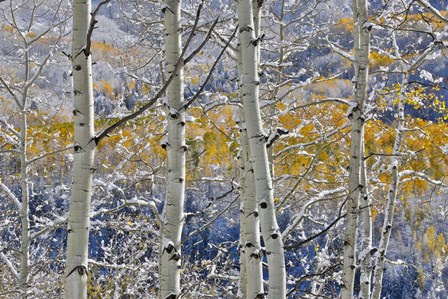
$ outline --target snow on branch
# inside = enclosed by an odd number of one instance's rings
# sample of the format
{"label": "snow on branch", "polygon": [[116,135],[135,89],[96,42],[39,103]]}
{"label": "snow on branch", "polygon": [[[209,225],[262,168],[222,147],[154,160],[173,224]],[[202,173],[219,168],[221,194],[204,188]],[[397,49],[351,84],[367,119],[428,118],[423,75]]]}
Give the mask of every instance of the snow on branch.
{"label": "snow on branch", "polygon": [[32,159],[28,161],[28,164],[30,164],[46,157],[59,153],[69,150],[73,149],[75,147],[72,145],[70,145],[64,148],[60,149],[50,152],[43,154]]}
{"label": "snow on branch", "polygon": [[279,151],[274,155],[274,158],[276,158],[283,154],[292,150],[300,150],[294,154],[300,155],[304,155],[312,157],[314,157],[314,155],[307,152],[303,150],[306,146],[307,147],[315,145],[324,140],[329,140],[327,139],[331,137],[342,131],[350,126],[350,122],[346,122],[345,124],[338,128],[337,128],[325,135],[320,137],[320,138],[310,142],[306,143],[302,143],[290,145]]}
{"label": "snow on branch", "polygon": [[272,133],[271,133],[266,142],[266,147],[269,148],[273,145],[274,142],[282,136],[285,135],[286,135],[290,132],[287,129],[283,128],[276,128],[276,130]]}
{"label": "snow on branch", "polygon": [[89,259],[88,262],[89,264],[93,264],[93,265],[110,269],[118,269],[122,270],[123,269],[133,271],[137,271],[137,268],[132,267],[128,266],[125,264],[111,264],[102,262],[94,261],[96,260]]}
{"label": "snow on branch", "polygon": [[329,44],[331,49],[337,54],[346,59],[352,62],[356,61],[355,60],[354,56],[350,54],[350,53],[346,51],[341,47],[332,42],[327,38],[326,39],[327,43]]}
{"label": "snow on branch", "polygon": [[[189,44],[189,40],[191,40],[195,33],[196,29],[197,28],[193,27],[192,31],[184,47],[177,63],[169,78],[165,81],[163,85],[154,97],[147,103],[135,112],[124,117],[119,120],[115,123],[106,128],[99,133],[95,138],[95,143],[98,144],[103,138],[111,136],[109,134],[119,127],[125,124],[129,121],[139,116],[151,107],[164,95],[166,90],[176,76],[181,65],[185,65],[184,57],[187,50]],[[209,74],[206,80],[202,85],[201,88],[195,96],[189,101],[187,103],[184,107],[185,111],[191,103],[198,98],[203,89],[210,78],[212,72],[216,66],[226,48],[224,49],[216,60],[213,66],[210,70]],[[202,42],[193,52],[198,53],[204,47],[206,43]],[[209,32],[213,32],[214,26],[212,25]],[[236,32],[236,31],[229,40],[228,44],[229,44]],[[216,26],[217,22],[212,23]],[[208,41],[208,38],[204,39]]]}
{"label": "snow on branch", "polygon": [[448,18],[442,15],[441,12],[431,5],[428,1],[424,0],[417,0],[416,2],[420,4],[422,6],[427,9],[440,20],[445,22],[448,23]]}
{"label": "snow on branch", "polygon": [[18,272],[12,264],[12,263],[3,252],[0,252],[0,256],[3,261],[6,265],[7,267],[15,277],[18,281],[20,278],[20,276]]}
{"label": "snow on branch", "polygon": [[428,176],[422,172],[419,172],[411,170],[404,170],[399,173],[399,177],[400,179],[405,176],[409,176],[413,179],[416,178],[428,181],[430,183],[436,186],[439,186],[444,188],[448,188],[448,185],[444,184],[442,181],[436,180],[433,179]]}
{"label": "snow on branch", "polygon": [[290,235],[293,230],[297,227],[305,216],[305,214],[309,207],[313,204],[319,201],[323,200],[329,196],[337,194],[346,191],[346,187],[339,187],[332,190],[324,190],[320,192],[309,200],[304,204],[299,212],[295,215],[293,217],[290,222],[290,223],[283,232],[282,234],[282,238],[284,239]]}
{"label": "snow on branch", "polygon": [[20,136],[19,132],[14,129],[14,127],[5,120],[3,116],[1,119],[0,117],[0,123],[2,123],[8,131],[9,131],[15,135],[15,136],[20,138]]}
{"label": "snow on branch", "polygon": [[6,89],[11,96],[12,96],[18,107],[23,108],[23,103],[20,102],[18,96],[14,93],[13,89],[9,86],[8,82],[6,81],[0,76],[0,82]]}
{"label": "snow on branch", "polygon": [[230,209],[233,205],[239,198],[239,196],[235,196],[237,197],[229,203],[223,210],[218,213],[209,221],[201,227],[195,230],[190,233],[184,238],[183,242],[185,245],[185,242],[193,236],[200,232],[201,232],[216,221],[220,216]]}
{"label": "snow on branch", "polygon": [[215,270],[216,270],[215,265],[213,265],[211,270],[207,277],[209,279],[217,279],[229,281],[237,281],[239,280],[239,276],[232,275],[226,274],[228,275],[218,274],[217,274]]}
{"label": "snow on branch", "polygon": [[11,199],[15,204],[19,211],[20,209],[21,211],[22,206],[21,202],[19,200],[5,184],[2,183],[4,182],[0,182],[0,186],[3,190]]}
{"label": "snow on branch", "polygon": [[30,240],[34,240],[38,237],[42,235],[51,230],[54,230],[63,226],[67,223],[67,218],[68,216],[67,215],[62,217],[59,216],[54,222],[46,224],[46,226],[40,230],[30,234]]}

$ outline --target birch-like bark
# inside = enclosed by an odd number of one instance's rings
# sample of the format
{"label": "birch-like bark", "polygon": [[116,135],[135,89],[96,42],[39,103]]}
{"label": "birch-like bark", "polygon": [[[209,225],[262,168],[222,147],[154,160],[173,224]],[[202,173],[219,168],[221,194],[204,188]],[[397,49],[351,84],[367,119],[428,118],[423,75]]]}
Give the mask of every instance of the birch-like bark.
{"label": "birch-like bark", "polygon": [[240,0],[238,3],[238,13],[240,36],[240,45],[242,53],[242,71],[240,75],[240,83],[243,90],[243,105],[249,143],[250,158],[254,172],[255,188],[256,200],[259,208],[261,228],[263,237],[265,244],[267,253],[269,272],[269,298],[281,299],[286,297],[286,282],[285,265],[283,244],[280,231],[276,220],[272,181],[269,169],[269,165],[266,144],[267,137],[262,127],[259,99],[258,54],[257,46],[260,44],[255,34],[254,16],[251,0]]}
{"label": "birch-like bark", "polygon": [[353,298],[354,292],[354,282],[356,266],[357,226],[360,196],[366,186],[362,186],[361,181],[361,166],[363,158],[363,141],[365,116],[364,113],[364,104],[367,98],[368,68],[368,62],[370,47],[370,28],[367,16],[367,0],[353,0],[353,13],[355,24],[354,34],[355,68],[355,98],[349,116],[352,122],[350,152],[349,175],[349,194],[347,202],[347,214],[345,218],[344,248],[341,293],[342,299],[349,299]]}
{"label": "birch-like bark", "polygon": [[[364,186],[360,198],[360,206],[362,218],[362,233],[361,252],[359,258],[361,271],[360,284],[361,291],[359,297],[362,299],[370,299],[372,271],[372,221],[371,198],[368,193],[368,179],[366,165],[366,161],[363,159],[361,166],[361,185]],[[365,152],[363,142],[363,153]]]}
{"label": "birch-like bark", "polygon": [[[182,108],[184,104],[183,93],[184,84],[183,71],[183,66],[180,66],[171,83],[166,90],[166,94],[168,106],[168,130],[167,141],[164,146],[167,151],[166,197],[163,211],[161,232],[162,240],[159,253],[160,259],[160,289],[159,298],[176,298],[180,295],[181,243],[181,236],[184,218],[185,163],[186,152],[187,148],[185,142],[185,114]],[[167,77],[170,77],[175,69],[177,64],[180,60],[181,52],[181,25],[180,20],[181,6],[181,2],[177,0],[166,0],[164,12],[165,20],[165,48]]]}
{"label": "birch-like bark", "polygon": [[242,258],[244,261],[246,272],[246,276],[245,280],[246,284],[244,288],[246,294],[244,298],[255,298],[264,294],[263,288],[262,267],[262,262],[263,254],[260,242],[260,230],[259,213],[257,205],[254,176],[254,170],[250,158],[249,141],[247,135],[246,125],[244,119],[244,111],[240,111],[241,141],[241,168],[244,178],[242,187],[243,207],[242,215],[243,225],[242,233],[244,234],[243,239],[243,254]]}
{"label": "birch-like bark", "polygon": [[[264,296],[262,268],[262,261],[263,253],[260,242],[260,227],[259,214],[256,200],[255,191],[254,171],[250,157],[249,142],[247,132],[247,127],[244,115],[244,110],[240,107],[239,112],[240,123],[241,163],[241,172],[243,177],[242,181],[243,183],[242,188],[243,207],[242,216],[243,220],[242,224],[244,225],[242,230],[243,236],[243,253],[242,258],[244,262],[246,274],[244,290],[245,294],[244,298],[259,298],[256,296]],[[258,36],[260,31],[260,7],[256,1],[253,1],[254,21],[256,36]],[[238,72],[242,73],[242,51],[241,44],[238,48]],[[244,86],[239,89],[239,96],[241,103],[243,102]],[[259,56],[259,48],[256,56]]]}
{"label": "birch-like bark", "polygon": [[91,15],[91,0],[74,0],[73,5],[73,18],[72,51],[71,57],[72,61],[74,105],[74,160],[73,177],[68,225],[67,253],[65,275],[65,290],[64,299],[87,299],[87,294],[89,221],[93,174],[95,169],[94,164],[94,158],[96,143],[94,137],[94,106],[92,84],[91,55],[86,49]]}
{"label": "birch-like bark", "polygon": [[[245,243],[246,245],[246,228],[248,224],[245,213],[248,199],[247,186],[248,182],[246,179],[246,163],[245,159],[248,155],[244,154],[248,146],[246,127],[244,120],[244,112],[242,108],[238,108],[239,127],[240,133],[240,155],[238,158],[238,165],[239,169],[241,202],[240,209],[240,274],[239,283],[238,298],[247,298],[247,265]],[[241,73],[242,67],[242,62],[241,47],[238,47],[237,64],[238,73]],[[243,90],[239,87],[238,93],[238,97],[242,103]]]}
{"label": "birch-like bark", "polygon": [[[373,282],[372,299],[380,299],[382,288],[382,282],[384,270],[384,266],[388,247],[391,234],[394,215],[394,210],[399,182],[398,175],[398,170],[400,163],[398,156],[400,152],[402,141],[404,137],[404,99],[408,85],[408,78],[409,70],[405,70],[404,64],[401,58],[394,34],[392,34],[394,48],[397,59],[400,59],[400,63],[403,73],[402,84],[401,82],[398,105],[398,113],[396,133],[391,160],[391,169],[392,179],[389,187],[389,191],[387,195],[386,206],[383,225],[378,249],[373,278]],[[416,60],[418,61],[422,58]]]}
{"label": "birch-like bark", "polygon": [[[239,264],[240,268],[239,275],[239,282],[238,289],[237,298],[247,298],[247,287],[246,289],[247,281],[247,272],[246,261],[245,257],[244,244],[246,243],[245,238],[245,233],[246,221],[244,213],[244,191],[243,191],[245,183],[244,180],[244,174],[240,173],[240,189],[242,201],[240,205],[240,230],[239,253]],[[241,165],[240,168],[244,168]]]}
{"label": "birch-like bark", "polygon": [[[21,243],[20,266],[20,298],[24,299],[28,298],[29,271],[30,263],[29,259],[31,239],[30,238],[29,204],[29,167],[27,157],[27,118],[26,111],[24,108],[21,112],[20,151],[21,170],[20,177],[21,183],[22,198],[20,215],[21,219]],[[26,97],[24,97],[23,102],[24,103],[23,107],[26,107]]]}
{"label": "birch-like bark", "polygon": [[[381,235],[380,242],[378,248],[377,260],[375,265],[375,269],[373,279],[373,284],[372,299],[380,299],[385,260],[391,234],[394,215],[394,209],[398,185],[398,172],[399,162],[395,155],[399,153],[404,132],[403,133],[404,113],[404,107],[400,100],[398,110],[399,110],[397,133],[394,143],[392,158],[392,180],[389,187],[389,191],[387,195],[387,203]],[[407,85],[404,81],[403,84]]]}

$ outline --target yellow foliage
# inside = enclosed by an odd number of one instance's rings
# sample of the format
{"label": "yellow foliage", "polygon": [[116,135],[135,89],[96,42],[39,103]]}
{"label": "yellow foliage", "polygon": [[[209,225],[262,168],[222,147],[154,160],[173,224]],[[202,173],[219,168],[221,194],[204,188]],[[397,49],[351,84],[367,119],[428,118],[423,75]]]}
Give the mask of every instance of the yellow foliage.
{"label": "yellow foliage", "polygon": [[426,234],[425,235],[428,247],[431,252],[433,252],[435,251],[436,243],[436,238],[435,229],[433,225],[431,225],[427,230]]}
{"label": "yellow foliage", "polygon": [[103,80],[101,81],[100,82],[101,90],[103,91],[106,96],[110,98],[114,98],[115,97],[114,93],[114,89],[111,83],[107,81]]}
{"label": "yellow foliage", "polygon": [[309,124],[304,125],[300,131],[301,134],[304,135],[310,134],[314,129],[314,125],[313,123],[309,123]]}
{"label": "yellow foliage", "polygon": [[28,37],[32,39],[36,37],[38,35],[34,32],[28,32],[27,34],[27,38]]}
{"label": "yellow foliage", "polygon": [[301,121],[299,119],[295,114],[294,112],[290,112],[282,115],[279,118],[279,120],[282,126],[290,131],[291,131],[300,124]]}
{"label": "yellow foliage", "polygon": [[143,95],[147,95],[149,94],[151,90],[151,86],[149,84],[143,83],[142,88],[141,86],[141,91]]}
{"label": "yellow foliage", "polygon": [[395,61],[392,58],[387,55],[378,53],[379,52],[370,52],[369,59],[369,60],[371,67],[384,66],[386,66],[391,64]]}
{"label": "yellow foliage", "polygon": [[422,268],[419,268],[418,271],[418,279],[417,279],[420,289],[423,289],[425,284],[425,277],[424,272]]}
{"label": "yellow foliage", "polygon": [[115,48],[111,45],[104,42],[100,42],[94,41],[92,43],[92,51],[95,52],[109,53],[112,54],[116,52]]}
{"label": "yellow foliage", "polygon": [[383,183],[388,183],[390,180],[390,174],[385,172],[381,173],[380,173],[378,177],[379,181]]}
{"label": "yellow foliage", "polygon": [[9,25],[6,25],[6,24],[2,26],[2,30],[7,31],[5,32],[13,33],[14,31],[14,27]]}
{"label": "yellow foliage", "polygon": [[372,207],[371,211],[372,221],[376,221],[375,220],[378,214],[378,210],[374,207]]}
{"label": "yellow foliage", "polygon": [[443,232],[441,232],[437,237],[436,242],[436,246],[441,252],[441,254],[442,256],[446,256],[448,252],[448,245],[445,241]]}
{"label": "yellow foliage", "polygon": [[344,17],[339,19],[336,25],[336,28],[340,30],[343,30],[347,32],[352,32],[354,28],[354,22],[353,18],[349,17]]}
{"label": "yellow foliage", "polygon": [[286,105],[285,103],[281,102],[277,103],[275,105],[277,109],[281,111],[285,110],[287,106]]}
{"label": "yellow foliage", "polygon": [[197,85],[200,83],[200,79],[199,76],[193,76],[191,79],[191,84],[193,85]]}

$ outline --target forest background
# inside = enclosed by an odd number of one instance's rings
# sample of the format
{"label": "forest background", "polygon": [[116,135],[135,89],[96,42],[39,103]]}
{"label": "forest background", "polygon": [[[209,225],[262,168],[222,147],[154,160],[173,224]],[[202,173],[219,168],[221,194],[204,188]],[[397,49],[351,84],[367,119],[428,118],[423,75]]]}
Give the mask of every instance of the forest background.
{"label": "forest background", "polygon": [[[447,5],[444,0],[422,1],[368,1],[368,23],[354,21],[352,2],[332,0],[259,0],[260,28],[251,42],[241,43],[243,32],[236,1],[183,1],[179,9],[182,43],[183,83],[172,83],[170,74],[179,72],[179,64],[168,59],[166,15],[175,13],[167,1],[93,1],[85,48],[72,54],[73,5],[70,1],[0,0],[0,110],[0,298],[61,298],[67,278],[75,277],[66,267],[69,212],[76,155],[86,150],[75,142],[74,118],[81,113],[74,107],[73,98],[84,94],[72,86],[79,52],[92,60],[94,111],[95,160],[88,170],[93,174],[88,246],[88,265],[73,268],[86,283],[88,298],[156,298],[161,288],[162,256],[176,247],[165,236],[166,217],[164,205],[171,187],[167,187],[170,118],[185,129],[185,143],[175,150],[185,153],[184,208],[180,215],[183,226],[180,248],[167,259],[180,263],[180,285],[173,298],[235,298],[245,293],[245,276],[240,255],[247,246],[241,224],[258,210],[245,215],[246,175],[255,159],[244,153],[245,115],[241,112],[243,77],[238,73],[241,53],[252,47],[259,50],[257,67],[259,98],[270,174],[272,178],[273,199],[278,235],[284,244],[286,297],[291,298],[337,298],[342,291],[348,227],[346,221],[352,192],[350,175],[353,114],[363,110],[362,171],[365,175],[357,213],[358,246],[353,292],[362,296],[365,268],[384,269],[380,291],[385,298],[448,298],[448,283],[447,171],[448,135],[446,101],[448,94],[448,34]],[[368,83],[363,109],[356,105],[360,57],[354,49],[357,31],[369,32]],[[262,240],[257,257],[268,294],[269,273],[267,269],[269,253]],[[181,86],[185,105],[173,112],[169,86]],[[370,245],[365,246],[366,230],[371,221]],[[374,284],[377,273],[371,273],[368,280]]]}

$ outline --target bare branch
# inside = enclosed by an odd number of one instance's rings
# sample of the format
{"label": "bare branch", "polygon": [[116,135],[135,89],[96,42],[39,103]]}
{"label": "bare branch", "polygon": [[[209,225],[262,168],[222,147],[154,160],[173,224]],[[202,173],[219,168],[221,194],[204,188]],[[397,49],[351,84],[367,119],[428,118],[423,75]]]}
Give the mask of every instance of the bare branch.
{"label": "bare branch", "polygon": [[235,202],[239,199],[239,196],[235,196],[237,197],[233,200],[223,209],[217,214],[209,221],[205,224],[199,228],[193,231],[187,236],[182,241],[183,245],[184,244],[193,236],[204,230],[209,226],[215,222],[220,216],[230,209]]}
{"label": "bare branch", "polygon": [[429,3],[428,1],[424,0],[416,0],[416,2],[427,9],[435,16],[440,20],[445,22],[448,23],[448,18],[447,18],[441,14],[439,10],[438,10]]}
{"label": "bare branch", "polygon": [[72,145],[69,146],[58,150],[43,154],[43,155],[36,157],[28,161],[28,164],[30,164],[46,157],[62,152],[72,149],[73,149],[74,146]]}
{"label": "bare branch", "polygon": [[[168,79],[163,85],[159,91],[150,101],[135,112],[119,120],[115,123],[103,130],[95,139],[97,145],[102,139],[106,137],[117,128],[123,125],[129,121],[133,119],[142,114],[156,103],[159,98],[161,98],[165,91],[176,75],[181,65],[185,65],[183,58],[187,50],[187,47],[189,43],[189,40],[191,40],[195,33],[196,27],[193,27],[192,31],[186,45],[185,45],[172,73]],[[194,52],[198,52],[206,45],[203,42]],[[215,66],[223,54],[221,53],[214,65]],[[201,92],[206,84],[208,80],[207,79],[201,88]],[[201,5],[198,10],[198,14],[200,13]],[[199,95],[198,95],[193,99],[195,100]],[[197,26],[197,21],[195,23]],[[213,69],[209,72],[211,73]],[[186,104],[191,104],[190,102]]]}
{"label": "bare branch", "polygon": [[110,2],[112,0],[107,0],[100,2],[96,8],[91,14],[91,17],[89,29],[87,35],[87,39],[85,49],[83,49],[84,51],[85,56],[88,57],[90,54],[91,56],[91,50],[92,36],[93,32],[96,27],[95,26],[98,21],[96,20],[96,16],[102,6]]}
{"label": "bare branch", "polygon": [[7,267],[17,280],[21,279],[20,278],[20,275],[11,262],[3,252],[0,252],[0,256],[3,261],[7,266]]}
{"label": "bare branch", "polygon": [[[210,37],[213,32],[215,26],[217,25],[219,18],[217,18],[212,24],[207,34],[202,42],[199,47],[190,54],[184,61],[185,65],[186,64],[198,53],[199,53],[200,49],[206,44]],[[194,29],[195,28],[197,24],[195,23]]]}
{"label": "bare branch", "polygon": [[0,186],[3,190],[11,199],[15,204],[19,211],[20,209],[21,211],[22,206],[21,202],[18,199],[7,186],[2,183],[4,182],[0,182]]}
{"label": "bare branch", "polygon": [[238,27],[237,25],[233,33],[224,47],[218,57],[215,61],[212,67],[209,72],[209,73],[204,82],[201,86],[198,92],[184,105],[183,109],[188,109],[188,108],[200,95],[204,89],[206,85],[210,79],[214,69],[215,69],[217,65],[230,43],[233,38],[236,35]]}
{"label": "bare branch", "polygon": [[10,87],[8,83],[0,76],[0,81],[2,84],[6,89],[11,96],[12,96],[18,107],[22,109],[23,107],[23,106],[20,102],[17,96]]}

